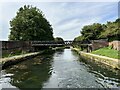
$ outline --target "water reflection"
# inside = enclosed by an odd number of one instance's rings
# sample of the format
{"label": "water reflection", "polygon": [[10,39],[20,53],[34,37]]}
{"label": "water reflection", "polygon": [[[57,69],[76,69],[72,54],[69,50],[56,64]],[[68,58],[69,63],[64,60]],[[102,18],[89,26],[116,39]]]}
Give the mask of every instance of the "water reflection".
{"label": "water reflection", "polygon": [[12,73],[14,75],[12,76],[11,77],[11,83],[12,85],[17,87],[20,88],[42,88],[43,83],[47,81],[51,74],[51,65],[53,58],[52,60],[54,53],[52,52],[53,53],[49,52],[51,54],[44,54],[33,59],[25,61],[11,67],[12,68],[6,69],[7,74],[8,73]]}
{"label": "water reflection", "polygon": [[120,82],[120,76],[118,75],[118,71],[117,73],[107,69],[100,65],[89,61],[90,60],[82,60],[76,52],[72,51],[69,49],[61,49],[63,50],[58,50],[54,52],[48,51],[48,52],[43,54],[43,55],[38,56],[33,59],[22,62],[16,65],[12,66],[4,71],[4,75],[3,76],[5,75],[4,79],[7,78],[9,78],[9,82],[14,86],[18,87],[19,89],[28,88],[101,88],[106,87],[104,88],[111,87],[113,88],[118,87],[118,86]]}
{"label": "water reflection", "polygon": [[[96,82],[100,84],[104,87],[119,87],[120,85],[120,71],[118,70],[112,69],[111,67],[103,65],[102,63],[98,63],[94,61],[81,59],[81,57],[79,57],[79,61],[85,63],[86,66],[89,67],[88,70],[88,72],[93,73],[97,78]],[[77,56],[77,54],[74,50],[73,53],[73,54]]]}
{"label": "water reflection", "polygon": [[58,49],[54,52],[60,55],[62,55],[64,53],[64,49]]}

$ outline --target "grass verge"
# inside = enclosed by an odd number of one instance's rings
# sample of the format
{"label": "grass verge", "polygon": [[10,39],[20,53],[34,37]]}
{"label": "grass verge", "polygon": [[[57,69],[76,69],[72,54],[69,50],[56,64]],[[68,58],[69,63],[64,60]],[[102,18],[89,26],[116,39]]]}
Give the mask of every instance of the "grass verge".
{"label": "grass verge", "polygon": [[120,51],[119,51],[112,49],[110,48],[112,47],[103,47],[105,48],[101,48],[97,50],[91,52],[91,53],[99,55],[106,56],[111,58],[120,59]]}

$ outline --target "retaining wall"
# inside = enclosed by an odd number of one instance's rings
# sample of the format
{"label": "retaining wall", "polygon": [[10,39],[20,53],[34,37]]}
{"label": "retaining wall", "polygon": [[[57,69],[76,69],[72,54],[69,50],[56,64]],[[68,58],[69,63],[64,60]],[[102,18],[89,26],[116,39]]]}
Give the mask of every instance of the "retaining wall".
{"label": "retaining wall", "polygon": [[31,42],[29,41],[0,41],[1,45],[2,44],[0,48],[1,48],[2,52],[2,56],[3,54],[7,54],[16,53],[16,51],[22,51],[29,52],[33,50],[33,48],[31,46]]}
{"label": "retaining wall", "polygon": [[1,58],[0,61],[1,66],[2,64],[2,69],[4,69],[10,66],[18,63],[33,57],[43,53],[44,52],[33,52],[35,53],[30,53],[22,55],[15,56],[7,58]]}
{"label": "retaining wall", "polygon": [[119,69],[120,71],[120,60],[119,59],[115,59],[104,56],[97,55],[93,54],[80,51],[78,49],[74,48],[71,48],[74,50],[78,52],[80,56],[84,59],[91,60],[95,62],[98,62],[111,67],[114,69]]}

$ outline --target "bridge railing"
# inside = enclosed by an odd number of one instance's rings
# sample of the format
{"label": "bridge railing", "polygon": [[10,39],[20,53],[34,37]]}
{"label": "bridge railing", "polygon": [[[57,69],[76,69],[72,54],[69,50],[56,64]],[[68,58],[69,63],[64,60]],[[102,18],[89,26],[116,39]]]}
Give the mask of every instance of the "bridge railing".
{"label": "bridge railing", "polygon": [[63,41],[65,42],[61,41],[31,41],[32,46],[34,43],[34,45],[37,44],[63,44],[67,45],[76,44],[90,44],[92,42],[87,42],[75,41]]}
{"label": "bridge railing", "polygon": [[55,42],[57,41],[33,41],[30,43],[35,44],[64,44],[64,42],[59,41]]}

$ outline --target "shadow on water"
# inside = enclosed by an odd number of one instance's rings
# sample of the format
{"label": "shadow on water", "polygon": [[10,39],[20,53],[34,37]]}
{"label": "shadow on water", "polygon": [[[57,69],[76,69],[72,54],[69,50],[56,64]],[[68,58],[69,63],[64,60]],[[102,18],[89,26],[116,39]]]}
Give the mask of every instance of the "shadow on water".
{"label": "shadow on water", "polygon": [[54,53],[54,51],[45,51],[47,52],[43,54],[34,58],[20,63],[16,65],[12,66],[8,69],[6,69],[6,73],[11,73],[14,75],[11,78],[11,84],[14,86],[18,87],[19,89],[28,88],[42,88],[43,83],[47,81],[51,75],[51,64],[53,61],[52,62],[53,58],[52,60]]}
{"label": "shadow on water", "polygon": [[54,52],[58,54],[63,54],[64,53],[64,49],[59,49]]}
{"label": "shadow on water", "polygon": [[[37,89],[49,87],[63,88],[72,87],[70,88],[79,87],[92,87],[93,84],[93,87],[107,87],[107,85],[111,85],[114,86],[119,85],[115,83],[120,83],[120,79],[119,72],[115,70],[115,71],[108,68],[102,66],[102,64],[95,63],[90,61],[91,60],[84,60],[74,51],[69,50],[71,49],[58,49],[60,50],[51,51],[53,50],[48,50],[44,53],[34,58],[20,63],[16,65],[11,66],[11,67],[6,69],[5,72],[5,78],[9,77],[10,78],[10,82],[12,85],[13,86],[17,87],[21,90],[31,89],[35,90]],[[104,85],[105,83],[106,85],[106,86]]]}
{"label": "shadow on water", "polygon": [[[82,59],[79,55],[79,61],[84,63],[86,67],[87,66],[88,67],[88,71],[91,73],[92,73],[97,77],[98,77],[99,80],[98,83],[101,82],[101,84],[103,80],[104,82],[114,84],[113,81],[114,83],[114,81],[118,83],[118,88],[120,85],[120,70],[116,70],[111,68],[111,67],[103,65],[104,64],[96,62],[94,61]],[[74,54],[72,55],[78,56],[77,52],[75,51],[71,52]]]}

